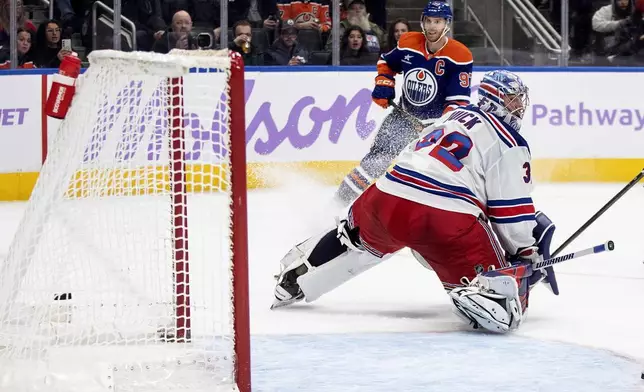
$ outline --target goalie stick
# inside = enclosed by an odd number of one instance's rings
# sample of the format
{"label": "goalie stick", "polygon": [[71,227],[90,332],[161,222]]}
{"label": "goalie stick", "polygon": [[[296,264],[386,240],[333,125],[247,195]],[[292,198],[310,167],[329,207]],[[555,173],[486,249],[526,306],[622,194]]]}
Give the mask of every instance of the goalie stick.
{"label": "goalie stick", "polygon": [[550,266],[569,260],[591,254],[601,253],[605,251],[614,251],[614,241],[607,241],[606,243],[561,256],[553,257],[536,263],[532,265],[532,269],[535,270],[543,269]]}
{"label": "goalie stick", "polygon": [[[614,251],[614,241],[607,241],[606,243],[598,245],[561,256],[554,257],[535,263],[523,262],[507,267],[496,269],[492,271],[495,275],[510,271],[512,275],[516,276],[518,278],[522,278],[532,276],[535,271],[542,270],[552,266],[552,265],[591,254],[601,253],[607,251]],[[520,270],[519,276],[515,273]]]}

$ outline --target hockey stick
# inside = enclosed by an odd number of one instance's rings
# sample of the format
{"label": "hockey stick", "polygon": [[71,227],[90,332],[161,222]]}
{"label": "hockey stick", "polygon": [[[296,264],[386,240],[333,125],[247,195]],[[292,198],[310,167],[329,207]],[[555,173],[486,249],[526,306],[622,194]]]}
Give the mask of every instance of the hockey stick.
{"label": "hockey stick", "polygon": [[549,258],[549,259],[541,261],[532,265],[532,270],[539,270],[565,261],[584,256],[591,254],[601,253],[605,251],[614,251],[614,241],[607,241],[606,243],[561,256]]}
{"label": "hockey stick", "polygon": [[388,102],[392,107],[407,118],[409,120],[413,123],[418,132],[420,132],[427,126],[429,126],[429,124],[425,125],[419,118],[413,115],[407,111],[399,105],[392,99],[391,98]]}
{"label": "hockey stick", "polygon": [[580,235],[605,212],[626,193],[638,183],[644,176],[644,168],[636,177],[635,177],[621,190],[611,199],[598,211],[585,223],[561,245],[552,253],[553,257],[560,253],[560,252]]}
{"label": "hockey stick", "polygon": [[[561,256],[551,258],[533,264],[532,262],[526,261],[506,267],[493,270],[489,273],[499,274],[503,274],[508,271],[517,278],[523,278],[532,276],[535,271],[545,269],[555,264],[591,254],[600,253],[606,251],[610,251],[614,250],[614,245],[613,241],[607,241],[606,243]],[[517,267],[525,267],[525,269],[517,276]],[[531,285],[533,286],[543,279],[543,277]]]}

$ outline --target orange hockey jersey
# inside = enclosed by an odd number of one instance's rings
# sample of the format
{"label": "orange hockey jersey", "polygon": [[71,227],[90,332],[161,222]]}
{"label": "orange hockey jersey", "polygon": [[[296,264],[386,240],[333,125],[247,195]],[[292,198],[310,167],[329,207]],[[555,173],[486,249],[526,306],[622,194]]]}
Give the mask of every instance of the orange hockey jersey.
{"label": "orange hockey jersey", "polygon": [[[31,69],[36,68],[33,62],[26,62],[23,64],[18,66],[17,68],[20,69]],[[11,67],[11,62],[9,61],[5,61],[4,63],[0,63],[0,69],[10,69]]]}
{"label": "orange hockey jersey", "polygon": [[402,98],[402,106],[412,114],[424,120],[440,117],[443,113],[461,105],[467,105],[470,100],[473,57],[468,48],[457,40],[448,39],[447,44],[435,53],[430,53],[427,49],[425,36],[419,32],[407,32],[400,38],[397,47],[387,53],[381,55],[377,65],[378,75],[385,75],[392,78],[397,74],[403,73]]}
{"label": "orange hockey jersey", "polygon": [[331,26],[331,20],[329,10],[329,4],[327,0],[309,1],[300,1],[278,0],[277,6],[280,13],[280,17],[284,22],[290,19],[297,23],[306,22],[317,19],[319,24],[323,32],[330,30]]}

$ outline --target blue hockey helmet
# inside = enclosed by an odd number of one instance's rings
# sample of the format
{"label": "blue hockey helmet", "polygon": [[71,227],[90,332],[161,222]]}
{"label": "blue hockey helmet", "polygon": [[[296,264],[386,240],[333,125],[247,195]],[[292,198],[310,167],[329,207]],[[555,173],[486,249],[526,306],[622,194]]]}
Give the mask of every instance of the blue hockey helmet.
{"label": "blue hockey helmet", "polygon": [[451,23],[453,16],[451,8],[449,4],[445,1],[433,0],[428,3],[423,10],[421,18],[421,25],[425,17],[433,17],[442,18],[446,19],[448,23]]}
{"label": "blue hockey helmet", "polygon": [[492,113],[501,118],[518,132],[521,126],[521,121],[529,104],[528,88],[523,82],[518,75],[508,71],[502,70],[495,70],[486,73],[481,80],[478,90],[479,102],[478,104],[481,109],[487,112]]}
{"label": "blue hockey helmet", "polygon": [[[433,0],[428,3],[423,10],[421,17],[421,28],[423,33],[429,42],[435,43],[439,41],[448,33],[449,29],[449,24],[451,23],[453,16],[451,8],[449,4],[445,1]],[[440,35],[435,41],[430,41],[428,33],[425,28],[425,19],[426,17],[442,18],[446,20],[446,25],[443,31]]]}

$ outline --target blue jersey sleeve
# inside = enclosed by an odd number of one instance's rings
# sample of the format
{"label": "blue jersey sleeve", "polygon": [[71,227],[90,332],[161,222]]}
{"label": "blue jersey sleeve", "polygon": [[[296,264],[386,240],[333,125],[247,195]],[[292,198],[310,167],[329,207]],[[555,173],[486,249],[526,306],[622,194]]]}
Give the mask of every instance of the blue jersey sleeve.
{"label": "blue jersey sleeve", "polygon": [[472,66],[472,62],[464,64],[452,63],[449,69],[449,75],[447,80],[445,98],[445,109],[452,109],[456,107],[469,104],[471,92]]}

